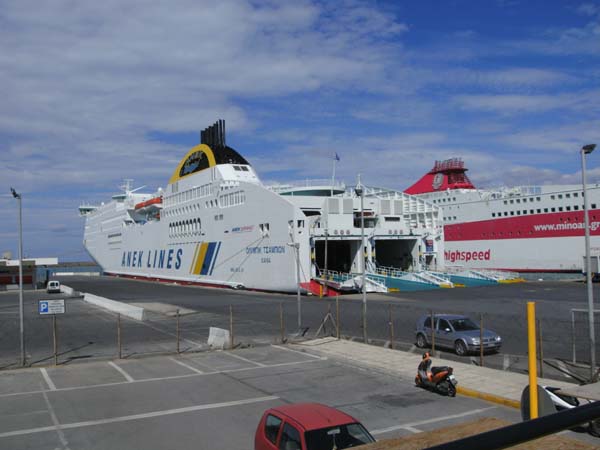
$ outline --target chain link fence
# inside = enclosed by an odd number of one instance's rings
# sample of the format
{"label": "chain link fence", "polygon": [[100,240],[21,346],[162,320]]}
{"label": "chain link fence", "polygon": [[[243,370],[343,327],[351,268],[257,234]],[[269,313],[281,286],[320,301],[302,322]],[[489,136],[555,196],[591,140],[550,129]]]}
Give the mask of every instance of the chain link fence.
{"label": "chain link fence", "polygon": [[[143,304],[145,311],[144,320],[135,320],[121,314],[112,313],[86,302],[80,297],[67,298],[67,314],[56,316],[55,327],[52,316],[37,314],[37,300],[29,299],[25,305],[25,334],[26,362],[28,366],[63,364],[95,358],[130,358],[142,355],[184,353],[210,350],[209,339],[211,328],[219,328],[229,335],[225,348],[272,344],[330,336],[363,341],[363,304],[359,296],[319,298],[303,296],[301,300],[301,322],[298,321],[298,305],[294,297],[278,298],[267,294],[263,297],[239,298],[229,304],[221,303],[219,293],[193,305],[193,310],[174,306],[168,302]],[[468,355],[473,363],[510,369],[527,359],[527,322],[525,302],[522,307],[493,312],[476,302],[460,305],[443,306],[443,301],[436,301],[434,309],[431,303],[369,295],[367,303],[367,334],[369,343],[407,351],[422,352],[415,345],[415,327],[420,316],[435,314],[456,314],[469,316],[475,323],[500,334],[502,338],[502,349],[499,355],[486,354],[482,359],[478,353]],[[551,303],[538,302],[537,307],[538,354],[547,364],[554,364],[553,360],[581,365],[589,364],[590,347],[587,310],[573,310],[570,315],[560,314]],[[19,316],[14,307],[0,310],[0,369],[20,367]],[[597,313],[595,336],[600,337],[600,317]],[[447,348],[444,355],[451,356],[452,348]],[[540,363],[540,371],[543,376],[544,364]],[[441,350],[438,342],[435,351]]]}

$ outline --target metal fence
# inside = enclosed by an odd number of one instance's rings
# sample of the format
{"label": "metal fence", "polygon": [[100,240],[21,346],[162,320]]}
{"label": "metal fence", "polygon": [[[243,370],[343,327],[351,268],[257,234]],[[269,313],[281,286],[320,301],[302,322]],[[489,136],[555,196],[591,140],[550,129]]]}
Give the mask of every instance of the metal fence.
{"label": "metal fence", "polygon": [[[67,315],[56,315],[56,327],[51,316],[37,315],[37,302],[31,299],[25,303],[25,337],[27,366],[62,364],[96,358],[129,358],[148,354],[196,352],[210,350],[208,342],[210,328],[215,326],[230,333],[233,347],[271,344],[327,336],[363,341],[362,301],[356,296],[321,299],[303,296],[301,329],[298,328],[297,304],[294,297],[282,299],[266,295],[262,298],[241,298],[230,304],[220,303],[218,293],[207,302],[199,301],[193,311],[173,306],[163,311],[147,309],[144,320],[139,321],[101,309],[85,302],[80,298],[67,299]],[[527,350],[527,322],[524,303],[522,310],[495,312],[481,310],[477,303],[471,303],[461,308],[446,308],[441,301],[434,309],[419,301],[388,301],[378,297],[367,302],[367,332],[369,343],[408,351],[421,352],[415,346],[415,324],[421,315],[446,313],[467,315],[477,323],[500,334],[503,340],[501,356],[470,354],[472,363],[518,370],[520,358],[524,363]],[[538,305],[538,353],[545,363],[540,363],[540,376],[548,365],[565,363],[589,366],[589,332],[586,312],[580,311],[561,317],[549,306],[542,303]],[[0,336],[0,369],[20,367],[19,321],[14,309],[5,312],[0,307]],[[596,336],[600,336],[600,320],[596,320]],[[56,352],[54,346],[54,333],[56,337]]]}

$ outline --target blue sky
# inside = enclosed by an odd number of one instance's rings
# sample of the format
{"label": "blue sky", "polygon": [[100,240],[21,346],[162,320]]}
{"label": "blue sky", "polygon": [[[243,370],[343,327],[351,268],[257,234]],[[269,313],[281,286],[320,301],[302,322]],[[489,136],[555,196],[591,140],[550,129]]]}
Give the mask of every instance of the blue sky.
{"label": "blue sky", "polygon": [[[600,141],[600,2],[578,1],[335,1],[206,1],[188,0],[161,2],[107,0],[100,2],[0,0],[0,83],[3,92],[0,110],[0,250],[17,253],[17,207],[8,190],[11,185],[23,194],[24,250],[28,256],[57,256],[62,260],[88,259],[82,245],[83,221],[76,215],[79,203],[107,201],[126,177],[152,192],[166,183],[179,159],[198,141],[199,131],[219,118],[227,120],[227,142],[248,159],[266,183],[330,177],[333,153],[340,154],[336,175],[351,185],[360,171],[365,183],[404,190],[430,168],[436,159],[463,157],[473,182],[480,187],[525,184],[579,183],[581,179],[579,150],[583,144]],[[588,157],[589,180],[600,183],[600,153]]]}

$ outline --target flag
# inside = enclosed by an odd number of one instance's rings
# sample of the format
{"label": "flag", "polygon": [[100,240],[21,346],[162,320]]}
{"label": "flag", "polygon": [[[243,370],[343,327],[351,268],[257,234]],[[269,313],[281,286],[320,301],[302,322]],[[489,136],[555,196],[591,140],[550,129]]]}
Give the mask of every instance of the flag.
{"label": "flag", "polygon": [[340,161],[340,157],[338,155],[336,151],[335,155],[335,159],[336,161]]}

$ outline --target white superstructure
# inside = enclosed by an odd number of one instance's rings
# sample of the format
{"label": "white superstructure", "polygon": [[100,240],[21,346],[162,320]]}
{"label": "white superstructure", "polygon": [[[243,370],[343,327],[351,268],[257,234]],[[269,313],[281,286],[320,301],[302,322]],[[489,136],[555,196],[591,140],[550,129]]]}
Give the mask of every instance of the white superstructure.
{"label": "white superstructure", "polygon": [[[406,191],[443,209],[446,266],[456,265],[471,268],[499,269],[523,272],[581,272],[585,253],[584,236],[584,199],[581,185],[558,185],[524,186],[496,189],[476,189],[465,175],[466,169],[460,159],[436,162],[434,168]],[[600,185],[594,184],[587,187],[592,254],[600,254]]]}
{"label": "white superstructure", "polygon": [[[250,164],[233,149],[225,145],[224,123],[220,121],[202,132],[202,142],[187,153],[175,169],[166,187],[151,194],[140,193],[126,185],[122,194],[115,195],[110,202],[99,206],[83,205],[79,212],[86,217],[84,246],[106,274],[240,288],[277,291],[295,291],[298,283],[306,287],[325,265],[325,247],[327,251],[328,269],[349,272],[361,272],[360,249],[360,199],[350,191],[313,192],[300,195],[298,189],[285,191],[265,187]],[[396,199],[365,198],[365,241],[368,265],[380,258],[391,266],[417,267],[426,262],[435,263],[443,250],[442,231],[438,207],[399,192]],[[299,261],[299,280],[296,274],[296,261]]]}

